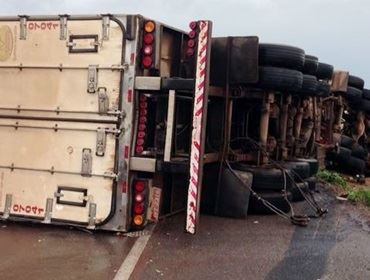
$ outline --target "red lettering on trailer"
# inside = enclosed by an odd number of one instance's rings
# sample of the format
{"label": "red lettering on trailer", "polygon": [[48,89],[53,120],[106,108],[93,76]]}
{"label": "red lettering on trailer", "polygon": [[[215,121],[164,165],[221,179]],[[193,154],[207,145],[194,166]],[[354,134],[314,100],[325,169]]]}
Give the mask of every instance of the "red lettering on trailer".
{"label": "red lettering on trailer", "polygon": [[35,30],[48,31],[57,30],[55,29],[59,28],[59,23],[54,23],[50,21],[45,21],[47,22],[30,22],[27,24],[27,28],[30,30]]}
{"label": "red lettering on trailer", "polygon": [[25,213],[27,214],[32,213],[36,215],[36,214],[40,214],[39,215],[44,212],[44,209],[34,205],[30,205],[14,204],[12,208],[13,210],[13,212],[20,213],[20,214]]}

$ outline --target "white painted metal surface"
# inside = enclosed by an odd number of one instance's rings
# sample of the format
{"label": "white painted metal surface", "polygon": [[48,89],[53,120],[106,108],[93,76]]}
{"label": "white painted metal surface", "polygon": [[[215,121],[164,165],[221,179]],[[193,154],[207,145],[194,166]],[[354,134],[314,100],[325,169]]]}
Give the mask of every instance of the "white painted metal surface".
{"label": "white painted metal surface", "polygon": [[[51,216],[52,221],[61,220],[70,223],[87,223],[92,220],[98,225],[111,215],[113,191],[116,181],[116,145],[118,133],[106,133],[103,156],[96,155],[98,142],[97,131],[103,129],[117,132],[117,125],[119,118],[121,76],[122,72],[123,30],[116,22],[110,20],[108,41],[102,38],[102,20],[68,20],[65,40],[60,39],[61,31],[60,20],[46,20],[42,21],[26,21],[27,32],[24,40],[20,40],[20,21],[0,21],[0,109],[0,197],[0,215],[5,212],[6,195],[12,195],[10,216],[14,215],[40,219],[45,217],[47,199],[54,199]],[[95,92],[88,93],[88,67],[95,64],[98,68]],[[91,174],[87,176],[82,174],[84,148],[91,151]],[[108,113],[99,112],[99,105],[102,100],[98,93],[98,88],[105,88],[109,107]],[[74,49],[96,49],[96,52],[81,51],[71,52],[70,47]],[[72,40],[73,36],[88,36],[85,38]],[[91,210],[91,206],[96,206],[96,216]]]}

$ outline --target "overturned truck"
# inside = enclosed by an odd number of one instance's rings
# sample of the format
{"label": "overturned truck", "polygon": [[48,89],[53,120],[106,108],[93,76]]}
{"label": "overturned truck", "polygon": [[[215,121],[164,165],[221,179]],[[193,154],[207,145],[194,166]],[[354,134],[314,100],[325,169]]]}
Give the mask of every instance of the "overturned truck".
{"label": "overturned truck", "polygon": [[299,225],[307,225],[309,218],[305,215],[294,215],[291,202],[307,200],[317,217],[326,213],[316,202],[312,194],[316,187],[315,175],[327,162],[326,153],[331,154],[331,161],[341,155],[338,140],[345,129],[343,120],[352,99],[349,74],[345,72],[335,72],[333,67],[295,47],[260,43],[258,37],[240,37],[212,38],[212,23],[208,21],[194,21],[186,32],[147,18],[135,15],[61,16],[25,16],[0,18],[0,90],[2,97],[0,104],[1,173],[0,196],[0,219],[73,226],[99,230],[122,231],[139,230],[163,217],[186,211],[185,230],[190,233],[196,233],[200,212],[244,219],[248,213],[263,214],[275,213]]}

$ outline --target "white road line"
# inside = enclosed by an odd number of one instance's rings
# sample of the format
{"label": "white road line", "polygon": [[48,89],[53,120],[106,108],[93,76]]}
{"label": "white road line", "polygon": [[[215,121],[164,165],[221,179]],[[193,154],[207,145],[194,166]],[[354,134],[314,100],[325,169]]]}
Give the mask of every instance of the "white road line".
{"label": "white road line", "polygon": [[135,268],[137,263],[145,248],[151,236],[154,229],[154,226],[147,235],[142,236],[137,239],[134,245],[125,259],[115,276],[113,280],[128,280]]}

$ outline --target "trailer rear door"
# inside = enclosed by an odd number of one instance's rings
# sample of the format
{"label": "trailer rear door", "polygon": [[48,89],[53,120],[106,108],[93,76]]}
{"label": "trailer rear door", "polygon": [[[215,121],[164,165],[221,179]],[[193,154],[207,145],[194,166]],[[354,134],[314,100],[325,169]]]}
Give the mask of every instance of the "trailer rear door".
{"label": "trailer rear door", "polygon": [[116,177],[116,140],[119,133],[120,115],[120,86],[123,71],[122,60],[122,53],[124,49],[123,31],[117,22],[106,18],[97,17],[86,19],[81,18],[41,19],[35,20],[24,18],[19,21],[0,21],[0,197],[0,212],[3,218],[19,217],[42,220],[46,222],[57,221],[94,226],[107,220],[112,212]]}

